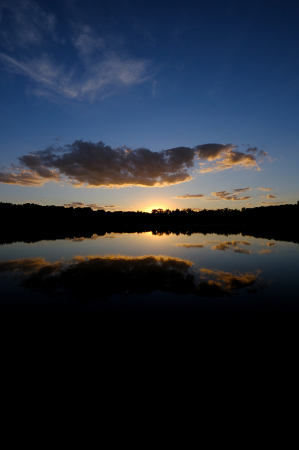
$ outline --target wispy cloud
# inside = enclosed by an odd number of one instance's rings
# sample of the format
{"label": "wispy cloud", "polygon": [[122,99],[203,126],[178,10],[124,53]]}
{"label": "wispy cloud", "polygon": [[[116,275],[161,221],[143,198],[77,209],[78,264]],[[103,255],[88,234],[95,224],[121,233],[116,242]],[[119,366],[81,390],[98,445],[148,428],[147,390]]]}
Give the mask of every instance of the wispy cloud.
{"label": "wispy cloud", "polygon": [[33,46],[37,47],[42,45],[46,38],[51,38],[56,41],[57,39],[55,32],[57,21],[55,16],[53,13],[45,12],[36,2],[29,0],[2,0],[0,4],[0,39],[2,43],[9,51],[19,46],[23,49]]}
{"label": "wispy cloud", "polygon": [[[34,84],[33,93],[39,96],[56,99],[61,98],[93,101],[111,94],[122,88],[127,88],[152,79],[151,61],[130,56],[119,46],[111,44],[111,40],[97,34],[90,26],[86,25],[75,27],[74,36],[70,39],[69,35],[67,42],[71,42],[73,58],[63,57],[68,48],[63,41],[58,41],[54,32],[56,27],[57,21],[54,15],[43,11],[35,2],[27,0],[8,2],[4,1],[0,8],[2,15],[2,21],[0,15],[0,37],[7,51],[0,53],[0,61],[9,72],[24,75]],[[56,52],[56,55],[61,54],[60,60],[55,60],[50,55],[49,44],[54,40],[56,46],[61,45],[61,52]],[[8,11],[10,15],[10,27],[3,26]],[[8,53],[16,49],[13,55]]]}

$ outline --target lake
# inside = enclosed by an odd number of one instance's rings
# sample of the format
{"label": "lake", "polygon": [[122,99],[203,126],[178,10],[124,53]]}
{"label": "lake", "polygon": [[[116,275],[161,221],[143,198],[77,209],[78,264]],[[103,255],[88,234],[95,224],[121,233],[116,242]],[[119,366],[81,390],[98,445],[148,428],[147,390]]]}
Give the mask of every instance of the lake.
{"label": "lake", "polygon": [[299,310],[299,282],[298,277],[299,245],[295,243],[255,238],[251,236],[207,234],[156,234],[149,233],[114,233],[98,236],[31,243],[18,242],[0,246],[0,313],[72,315],[96,317],[105,320],[118,318],[122,320],[138,318],[176,319],[191,318],[196,320],[205,317],[265,317],[297,314]]}

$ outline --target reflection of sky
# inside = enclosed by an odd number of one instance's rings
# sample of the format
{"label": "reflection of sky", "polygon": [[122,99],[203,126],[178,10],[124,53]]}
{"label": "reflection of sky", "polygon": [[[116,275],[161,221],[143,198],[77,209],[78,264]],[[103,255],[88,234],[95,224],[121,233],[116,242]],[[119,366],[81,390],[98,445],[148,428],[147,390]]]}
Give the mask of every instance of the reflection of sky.
{"label": "reflection of sky", "polygon": [[[265,283],[272,281],[268,287],[267,292],[276,286],[273,295],[279,296],[277,286],[283,286],[292,293],[298,292],[297,273],[299,250],[299,246],[296,244],[263,239],[257,239],[249,236],[235,235],[225,236],[213,234],[176,235],[174,234],[158,236],[151,233],[135,233],[131,234],[114,234],[84,239],[77,238],[73,240],[44,241],[32,244],[19,243],[0,246],[0,262],[33,258],[43,258],[49,265],[58,262],[63,266],[73,258],[97,255],[102,258],[110,255],[133,258],[143,258],[147,255],[159,256],[164,255],[169,258],[190,261],[191,272],[197,274],[203,269],[217,273],[243,274],[250,273],[259,273]],[[245,249],[251,253],[236,252],[236,249]]]}

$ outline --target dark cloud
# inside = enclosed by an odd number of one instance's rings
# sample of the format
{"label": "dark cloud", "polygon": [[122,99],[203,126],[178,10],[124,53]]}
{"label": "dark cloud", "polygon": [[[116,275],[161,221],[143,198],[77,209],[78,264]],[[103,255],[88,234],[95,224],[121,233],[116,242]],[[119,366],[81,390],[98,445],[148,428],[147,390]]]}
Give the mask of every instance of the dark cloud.
{"label": "dark cloud", "polygon": [[76,141],[72,144],[64,147],[65,153],[60,153],[53,148],[20,157],[20,162],[33,171],[40,173],[44,168],[51,168],[55,173],[69,178],[74,186],[128,186],[132,185],[149,186],[159,186],[175,184],[192,179],[187,170],[193,166],[194,152],[191,148],[182,147],[156,152],[143,148],[133,150],[125,148],[118,148],[114,149],[100,142],[96,144],[91,142]]}
{"label": "dark cloud", "polygon": [[[238,197],[238,194],[232,194],[226,191],[219,191],[217,192],[212,192],[211,194],[219,199],[224,200],[230,200],[235,201],[242,200],[240,201],[248,200],[252,198],[253,197],[249,196]],[[249,189],[251,188],[247,188],[245,190]]]}
{"label": "dark cloud", "polygon": [[266,198],[271,199],[277,198],[275,197],[277,196],[273,195],[270,194],[266,196]]}
{"label": "dark cloud", "polygon": [[201,194],[193,194],[195,195],[185,194],[187,195],[178,196],[173,198],[179,199],[183,199],[198,198],[202,198],[205,196]]}
{"label": "dark cloud", "polygon": [[219,159],[222,155],[227,153],[231,151],[235,148],[237,148],[238,147],[231,144],[220,144],[212,143],[210,144],[197,145],[195,148],[197,151],[198,156],[200,159],[212,161],[212,160]]}
{"label": "dark cloud", "polygon": [[[144,148],[131,149],[126,147],[111,148],[102,142],[95,143],[79,140],[69,145],[49,147],[45,150],[26,154],[18,158],[21,165],[0,173],[0,182],[5,183],[37,186],[49,181],[59,181],[65,179],[77,187],[120,187],[137,185],[147,187],[172,185],[191,180],[189,169],[193,168],[196,157],[210,161],[218,160],[208,167],[201,168],[207,163],[199,163],[201,167],[200,172],[208,172],[228,169],[232,167],[241,168],[247,168],[258,167],[255,156],[237,151],[232,144],[208,144],[200,145],[194,148],[184,147],[178,147],[157,152]],[[193,195],[188,194],[177,198],[200,198],[203,194]],[[247,197],[237,198],[234,194],[230,194],[232,200],[245,199]]]}

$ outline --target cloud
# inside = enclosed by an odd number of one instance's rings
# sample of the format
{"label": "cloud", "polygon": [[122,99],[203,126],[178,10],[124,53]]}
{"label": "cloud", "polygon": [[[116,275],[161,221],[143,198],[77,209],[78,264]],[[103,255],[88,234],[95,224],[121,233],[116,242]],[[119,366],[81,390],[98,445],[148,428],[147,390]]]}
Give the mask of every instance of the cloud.
{"label": "cloud", "polygon": [[268,205],[275,205],[286,204],[286,202],[262,202],[264,201],[260,202],[261,204]]}
{"label": "cloud", "polygon": [[257,155],[259,158],[259,162],[262,162],[263,157],[266,156],[267,152],[259,151],[255,154],[257,152],[246,153],[240,152],[236,149],[239,147],[231,144],[203,144],[195,147],[199,158],[214,162],[206,167],[201,167],[199,171],[201,173],[216,172],[232,168],[245,168],[247,169],[254,168],[259,171],[260,169],[257,163]]}
{"label": "cloud", "polygon": [[212,160],[219,159],[222,155],[227,153],[231,151],[235,148],[238,148],[232,144],[222,144],[211,143],[207,144],[197,145],[195,148],[197,151],[198,156],[200,159],[212,161]]}
{"label": "cloud", "polygon": [[267,254],[271,253],[271,250],[262,250],[258,253],[261,254]]}
{"label": "cloud", "polygon": [[[187,170],[193,166],[194,150],[184,147],[180,147],[156,152],[143,148],[134,149],[122,148],[113,149],[101,142],[97,143],[76,141],[72,144],[61,147],[50,147],[44,151],[40,151],[22,156],[19,160],[32,174],[33,179],[39,176],[38,181],[41,185],[40,177],[44,178],[44,182],[49,180],[58,181],[60,177],[67,177],[73,186],[80,187],[85,185],[89,187],[111,186],[130,186],[134,185],[145,186],[162,186],[180,183],[192,179]],[[18,173],[14,176],[19,179],[17,184],[22,184]],[[3,174],[1,182],[8,182]],[[13,181],[10,175],[9,181]]]}
{"label": "cloud", "polygon": [[173,198],[179,199],[183,199],[198,198],[202,198],[205,196],[201,194],[189,195],[191,194],[185,194],[187,195],[178,196]]}
{"label": "cloud", "polygon": [[250,189],[252,188],[249,187],[245,188],[233,189],[234,192],[236,192],[240,193],[245,192],[249,190],[252,190]]}
{"label": "cloud", "polygon": [[264,191],[271,191],[274,189],[272,188],[262,188],[260,187],[256,189],[258,189]]}
{"label": "cloud", "polygon": [[271,199],[273,199],[277,197],[275,196],[270,194],[266,196],[266,198]]}
{"label": "cloud", "polygon": [[[204,147],[204,158],[215,157],[217,148],[219,153],[227,151],[227,146],[220,144],[208,144],[192,148],[183,146],[157,152],[144,148],[131,149],[124,146],[113,148],[101,142],[95,143],[78,140],[71,144],[63,146],[56,145],[48,147],[47,149],[26,154],[18,158],[21,165],[0,173],[0,182],[14,184],[29,185],[41,185],[47,181],[68,181],[75,187],[121,187],[134,185],[151,187],[156,186],[168,186],[192,180],[189,170],[194,167],[194,163],[198,155],[198,147]],[[238,197],[239,192],[231,194],[225,191],[211,193],[218,199],[213,198],[205,200],[249,200],[251,196]],[[204,198],[203,194],[187,194],[176,198]],[[232,154],[225,154],[224,159],[231,158]],[[251,189],[242,187],[242,191]],[[210,150],[210,157],[207,150]]]}
{"label": "cloud", "polygon": [[[136,58],[127,54],[120,45],[108,37],[99,36],[89,25],[77,26],[73,23],[74,33],[73,39],[59,40],[56,35],[56,30],[58,23],[54,14],[46,12],[32,0],[18,0],[10,1],[2,0],[0,7],[0,43],[4,49],[0,55],[0,60],[8,72],[22,75],[28,78],[33,84],[32,92],[38,96],[42,96],[55,101],[65,98],[69,100],[90,101],[107,97],[120,89],[126,88],[152,80],[153,75],[152,64],[149,59]],[[56,46],[55,54],[59,59],[51,57],[54,53],[49,50],[51,44]],[[13,57],[9,52],[14,51]]]}
{"label": "cloud", "polygon": [[249,154],[257,156],[262,158],[267,156],[269,154],[266,151],[260,150],[256,147],[252,147],[254,148],[248,148],[246,151],[246,153],[250,153]]}
{"label": "cloud", "polygon": [[57,40],[55,32],[57,21],[54,14],[43,11],[37,3],[29,0],[16,0],[12,1],[8,0],[2,0],[0,6],[0,40],[10,51],[16,47],[26,48],[29,46],[39,46],[50,36],[52,39]]}
{"label": "cloud", "polygon": [[[226,200],[230,200],[235,201],[242,200],[240,201],[248,200],[252,198],[253,197],[249,196],[238,197],[238,194],[232,194],[226,191],[220,191],[218,192],[212,192],[211,195],[212,195],[219,198],[217,199]],[[247,190],[251,188],[249,188],[244,189]]]}
{"label": "cloud", "polygon": [[148,62],[131,58],[123,58],[115,54],[110,54],[103,58],[103,60],[85,72],[81,80],[76,76],[74,68],[66,69],[62,63],[57,63],[47,55],[19,60],[0,52],[0,60],[10,71],[27,76],[28,78],[37,83],[37,88],[33,91],[36,95],[51,98],[51,94],[62,96],[68,99],[86,100],[93,101],[98,97],[100,98],[111,94],[116,89],[122,87],[127,87],[142,83],[147,80],[147,74]]}
{"label": "cloud", "polygon": [[101,206],[97,204],[91,203],[93,204],[87,204],[83,202],[69,202],[71,203],[66,203],[62,205],[67,208],[73,207],[71,208],[91,208],[94,210],[101,210],[110,209],[121,208],[115,205],[109,205]]}
{"label": "cloud", "polygon": [[41,186],[47,181],[51,178],[53,182],[58,180],[58,175],[52,171],[52,177],[42,177],[36,172],[29,170],[22,169],[14,173],[10,171],[0,172],[0,183],[12,184],[16,185],[29,186]]}

